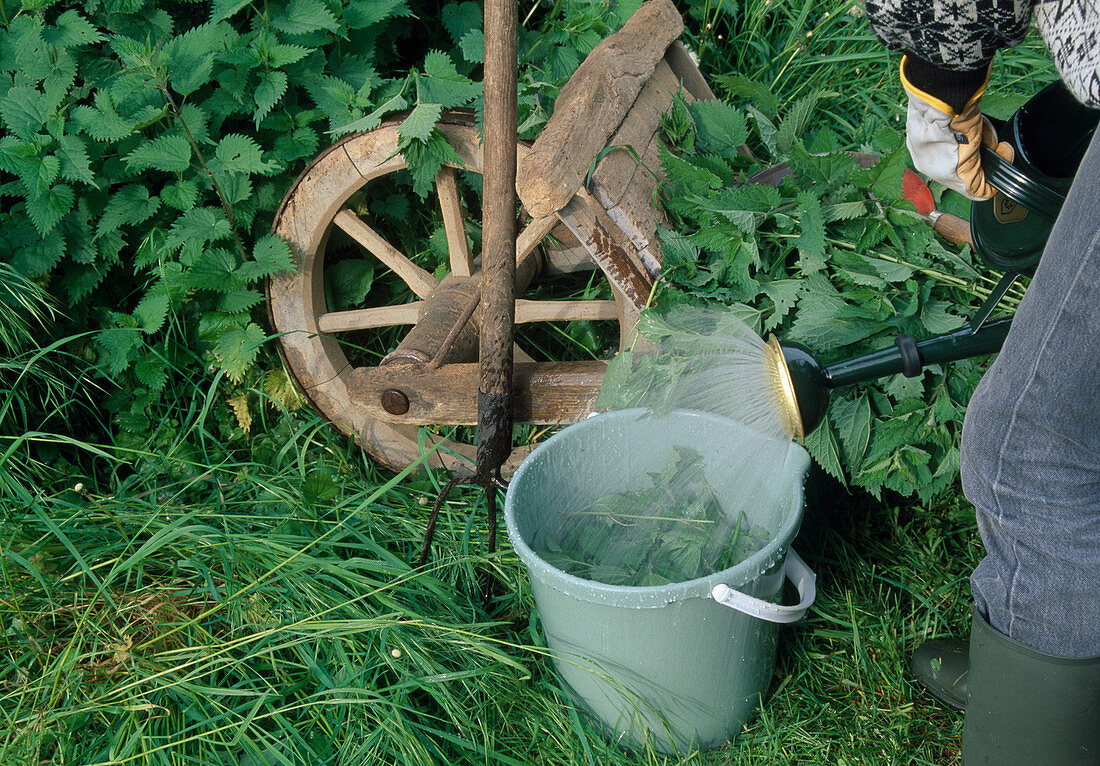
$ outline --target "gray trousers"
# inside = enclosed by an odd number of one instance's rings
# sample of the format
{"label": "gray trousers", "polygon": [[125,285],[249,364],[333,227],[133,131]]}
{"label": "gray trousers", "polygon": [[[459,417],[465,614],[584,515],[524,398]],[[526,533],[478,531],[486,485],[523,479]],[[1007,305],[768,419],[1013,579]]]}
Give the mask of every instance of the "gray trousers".
{"label": "gray trousers", "polygon": [[976,607],[994,628],[1014,639],[1051,655],[1080,658],[1100,656],[1100,137],[1089,148],[1000,354],[982,379],[968,407],[962,434],[962,479],[965,496],[976,506],[978,526],[987,554],[970,579]]}

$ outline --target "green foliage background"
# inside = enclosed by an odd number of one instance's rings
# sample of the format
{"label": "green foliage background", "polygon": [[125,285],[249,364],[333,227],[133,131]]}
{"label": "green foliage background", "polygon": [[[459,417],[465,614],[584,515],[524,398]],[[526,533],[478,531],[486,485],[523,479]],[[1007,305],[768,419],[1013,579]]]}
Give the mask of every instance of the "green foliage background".
{"label": "green foliage background", "polygon": [[[103,385],[95,415],[112,439],[128,445],[173,443],[173,399],[202,379],[226,381],[215,419],[221,439],[240,438],[258,390],[271,402],[291,403],[291,388],[266,344],[262,280],[294,265],[287,245],[268,231],[279,200],[314,154],[338,138],[397,116],[416,192],[423,195],[451,149],[434,126],[444,108],[480,108],[481,12],[477,3],[410,0],[296,0],[195,2],[0,0],[0,259],[50,292],[66,318],[56,329],[94,332],[72,347]],[[881,78],[887,61],[851,2],[817,20],[805,6],[687,4],[689,36],[724,103],[679,105],[666,126],[676,153],[666,153],[664,202],[678,223],[664,237],[666,283],[679,287],[678,298],[727,303],[760,330],[803,342],[828,361],[886,345],[900,331],[923,337],[958,326],[982,292],[984,278],[966,253],[949,251],[896,199],[906,155],[896,124],[898,95],[853,79],[826,90],[830,60]],[[825,470],[877,492],[884,488],[928,498],[952,485],[958,460],[957,437],[963,408],[981,368],[966,361],[913,380],[896,379],[842,393],[808,446]],[[629,17],[638,3],[561,2],[526,9],[520,36],[520,130],[523,138],[537,137],[559,88],[591,48]],[[795,175],[782,189],[740,186],[750,174],[778,161],[790,161]],[[362,295],[369,286],[370,271],[345,269],[338,295]],[[858,170],[842,149],[876,150],[888,158],[872,170]],[[814,33],[832,35],[825,52],[808,52]],[[748,140],[759,159],[748,162],[735,151]],[[718,29],[755,44],[727,46]]]}
{"label": "green foliage background", "polygon": [[[222,375],[235,385],[256,374],[265,338],[262,279],[294,265],[287,245],[268,232],[276,207],[296,176],[317,152],[344,134],[376,127],[385,117],[402,113],[401,140],[421,193],[451,150],[433,127],[443,108],[480,105],[481,10],[474,2],[431,3],[415,0],[154,2],[150,0],[94,0],[85,3],[0,0],[0,259],[50,290],[68,319],[68,328],[98,330],[81,352],[109,382],[107,403],[115,428],[142,438],[165,411],[170,378]],[[547,116],[556,89],[620,17],[600,4],[566,3],[527,28],[523,37],[522,129],[535,135]],[[278,398],[280,377],[267,380],[269,391]]]}

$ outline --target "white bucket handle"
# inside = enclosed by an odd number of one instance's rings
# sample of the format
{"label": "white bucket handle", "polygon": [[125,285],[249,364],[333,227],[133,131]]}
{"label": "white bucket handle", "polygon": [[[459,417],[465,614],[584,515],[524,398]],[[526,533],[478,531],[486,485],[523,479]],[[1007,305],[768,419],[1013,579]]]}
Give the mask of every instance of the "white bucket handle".
{"label": "white bucket handle", "polygon": [[712,589],[711,596],[717,602],[753,617],[776,623],[794,623],[802,618],[816,599],[816,575],[793,549],[789,549],[784,566],[784,575],[796,586],[800,599],[796,606],[783,606],[751,596],[720,583]]}

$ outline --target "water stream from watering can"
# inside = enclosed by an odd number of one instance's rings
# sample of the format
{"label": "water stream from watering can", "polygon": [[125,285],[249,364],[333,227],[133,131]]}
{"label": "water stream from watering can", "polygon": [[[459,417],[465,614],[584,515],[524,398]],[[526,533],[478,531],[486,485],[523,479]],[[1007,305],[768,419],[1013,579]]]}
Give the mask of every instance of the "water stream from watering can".
{"label": "water stream from watering can", "polygon": [[765,361],[767,346],[754,331],[724,308],[682,306],[661,314],[645,313],[638,325],[647,349],[622,352],[609,369],[596,406],[603,410],[642,407],[658,418],[673,410],[694,410],[717,414],[747,425],[743,440],[700,451],[697,434],[671,431],[660,441],[640,444],[626,440],[614,449],[632,452],[627,465],[620,465],[623,456],[609,456],[608,470],[618,475],[599,492],[578,497],[558,512],[556,523],[546,525],[531,545],[548,563],[571,574],[613,585],[650,586],[690,580],[732,567],[763,548],[775,533],[777,499],[785,489],[777,485],[792,442],[779,415],[774,381]]}

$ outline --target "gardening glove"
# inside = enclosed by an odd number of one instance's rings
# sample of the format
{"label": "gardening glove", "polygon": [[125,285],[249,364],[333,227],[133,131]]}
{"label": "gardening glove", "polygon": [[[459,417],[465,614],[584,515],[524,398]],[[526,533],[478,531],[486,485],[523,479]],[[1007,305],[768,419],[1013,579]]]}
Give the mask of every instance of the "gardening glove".
{"label": "gardening glove", "polygon": [[1011,161],[1014,155],[1011,145],[998,140],[994,126],[981,114],[980,101],[988,81],[989,75],[958,113],[945,102],[915,87],[905,75],[906,58],[903,57],[901,68],[902,84],[909,96],[907,123],[907,144],[915,167],[925,175],[973,200],[987,199],[997,192],[987,181],[981,165],[980,149],[983,145],[991,148],[1006,161]]}

